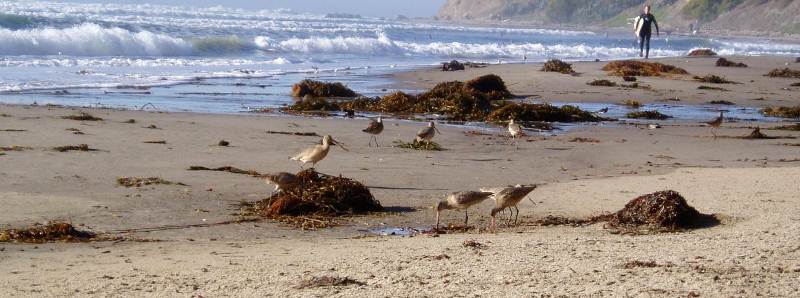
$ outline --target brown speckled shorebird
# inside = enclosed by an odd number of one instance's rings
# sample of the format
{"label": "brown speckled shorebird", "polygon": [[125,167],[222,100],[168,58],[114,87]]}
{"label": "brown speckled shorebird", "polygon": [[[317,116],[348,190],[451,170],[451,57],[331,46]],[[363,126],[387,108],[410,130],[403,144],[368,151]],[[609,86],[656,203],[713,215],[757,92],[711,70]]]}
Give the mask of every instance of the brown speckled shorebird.
{"label": "brown speckled shorebird", "polygon": [[299,182],[298,178],[296,175],[286,172],[280,172],[273,174],[265,174],[264,176],[266,183],[275,185],[275,191],[283,190]]}
{"label": "brown speckled shorebird", "polygon": [[716,140],[717,136],[715,129],[719,129],[720,128],[724,121],[723,111],[719,111],[719,116],[715,119],[705,123],[711,128],[711,132],[714,137],[714,140]]}
{"label": "brown speckled shorebird", "polygon": [[379,147],[377,139],[377,135],[379,135],[384,129],[384,125],[382,122],[382,118],[377,116],[377,120],[372,120],[366,129],[362,130],[362,131],[371,135],[369,146],[371,147],[373,139],[375,141],[376,147]]}
{"label": "brown speckled shorebird", "polygon": [[301,170],[306,163],[312,163],[312,168],[320,161],[326,157],[329,151],[331,145],[340,145],[341,148],[346,151],[349,151],[341,144],[337,142],[329,135],[325,135],[322,140],[322,144],[318,145],[315,145],[304,150],[295,156],[290,158],[290,159],[301,162]]}
{"label": "brown speckled shorebird", "polygon": [[436,127],[434,121],[430,121],[428,127],[421,129],[417,132],[416,139],[417,142],[421,142],[424,141],[429,145],[430,145],[432,139],[435,135],[436,133],[440,133]]}
{"label": "brown speckled shorebird", "polygon": [[491,214],[492,219],[491,224],[491,229],[493,233],[496,227],[495,220],[496,214],[507,208],[512,212],[508,219],[507,225],[510,225],[511,218],[514,214],[513,210],[516,209],[516,215],[514,221],[515,225],[518,222],[519,210],[517,206],[521,200],[525,198],[532,191],[537,188],[537,185],[526,186],[518,185],[517,186],[502,188],[497,191],[499,189],[492,189],[493,195],[491,196],[495,203],[495,208],[492,209]]}
{"label": "brown speckled shorebird", "polygon": [[455,209],[460,210],[464,210],[465,214],[465,220],[464,225],[468,225],[468,208],[482,202],[490,197],[494,193],[490,192],[468,191],[462,191],[449,194],[446,199],[439,202],[434,206],[436,213],[436,228],[438,229],[440,222],[440,214],[442,210],[450,210]]}

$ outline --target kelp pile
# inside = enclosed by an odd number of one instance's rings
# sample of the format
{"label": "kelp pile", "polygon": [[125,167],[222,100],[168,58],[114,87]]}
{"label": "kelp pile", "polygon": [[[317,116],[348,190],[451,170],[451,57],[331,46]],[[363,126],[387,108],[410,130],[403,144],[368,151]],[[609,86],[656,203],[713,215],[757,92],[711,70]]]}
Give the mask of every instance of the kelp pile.
{"label": "kelp pile", "polygon": [[643,195],[636,198],[627,203],[624,208],[613,214],[607,215],[607,221],[608,227],[623,230],[639,230],[643,229],[652,231],[663,232],[671,232],[711,225],[719,222],[711,215],[702,214],[688,204],[686,200],[677,192],[670,190]]}
{"label": "kelp pile", "polygon": [[670,65],[662,64],[662,63],[625,60],[626,61],[613,61],[605,65],[602,70],[607,71],[609,75],[618,76],[660,76],[664,74],[683,75],[688,74],[687,70]]}
{"label": "kelp pile", "polygon": [[311,218],[311,221],[303,221],[302,228],[316,228],[321,226],[314,224],[318,223],[322,226],[327,226],[326,220],[330,220],[335,217],[373,212],[384,210],[379,201],[375,199],[367,187],[355,180],[339,176],[332,176],[316,172],[313,168],[296,173],[299,183],[275,193],[268,198],[254,204],[253,211],[262,216],[285,222],[296,223],[298,218]]}
{"label": "kelp pile", "polygon": [[562,61],[558,59],[550,59],[545,63],[541,69],[541,71],[546,72],[556,72],[564,74],[571,74],[576,72],[573,69],[571,64]]}
{"label": "kelp pile", "polygon": [[800,106],[790,107],[781,106],[779,107],[767,107],[761,110],[762,114],[766,116],[776,117],[789,118],[800,118]]}
{"label": "kelp pile", "polygon": [[686,56],[693,57],[702,57],[717,56],[717,53],[710,49],[695,49],[691,51],[690,51],[688,55]]}
{"label": "kelp pile", "polygon": [[636,100],[629,99],[627,100],[623,100],[620,104],[624,105],[629,107],[638,109],[639,108],[642,106],[642,103]]}
{"label": "kelp pile", "polygon": [[103,119],[99,117],[96,117],[88,113],[82,112],[79,113],[74,115],[63,116],[60,118],[64,119],[82,121],[102,121]]}
{"label": "kelp pile", "polygon": [[715,75],[711,74],[713,75],[707,75],[702,77],[698,76],[694,76],[693,79],[696,81],[704,83],[723,84],[739,84],[736,82],[730,81],[723,77]]}
{"label": "kelp pile", "polygon": [[748,65],[740,62],[736,62],[728,60],[725,58],[719,58],[716,62],[716,66],[719,67],[737,67],[744,68],[748,67]]}
{"label": "kelp pile", "polygon": [[292,86],[292,96],[302,98],[308,95],[312,97],[355,97],[359,95],[340,82],[333,83],[316,81],[314,80],[306,79]]}
{"label": "kelp pile", "polygon": [[796,131],[800,131],[800,123],[796,123],[791,125],[785,125],[771,128],[769,129],[776,130],[781,130]]}
{"label": "kelp pile", "polygon": [[576,106],[566,105],[560,107],[545,103],[540,104],[524,103],[509,103],[492,112],[486,119],[488,122],[503,123],[509,119],[530,122],[538,121],[551,122],[595,122],[609,120],[586,111],[582,110]]}
{"label": "kelp pile", "polygon": [[410,142],[405,142],[398,140],[393,143],[395,147],[400,148],[417,150],[436,151],[441,151],[445,150],[441,145],[433,141],[429,142],[414,140]]}
{"label": "kelp pile", "polygon": [[76,230],[71,224],[63,222],[51,222],[43,225],[38,224],[22,229],[14,229],[0,230],[0,242],[43,243],[56,241],[77,242],[92,241],[98,236],[92,232]]}
{"label": "kelp pile", "polygon": [[618,85],[614,82],[612,82],[608,80],[603,79],[599,80],[595,80],[591,82],[587,83],[587,85],[594,86],[617,87],[616,86]]}
{"label": "kelp pile", "polygon": [[736,104],[730,101],[724,100],[713,100],[708,102],[708,103],[714,105],[734,105]]}
{"label": "kelp pile", "polygon": [[671,118],[671,116],[663,114],[659,112],[654,110],[649,110],[651,111],[639,111],[627,113],[625,117],[631,119],[638,119],[659,120],[665,120]]}
{"label": "kelp pile", "polygon": [[793,70],[788,68],[785,68],[781,69],[775,69],[769,72],[766,76],[770,77],[789,78],[800,78],[800,70]]}
{"label": "kelp pile", "polygon": [[486,121],[498,123],[502,123],[514,116],[516,120],[533,122],[537,121],[556,122],[602,121],[607,119],[595,116],[574,106],[557,107],[547,104],[512,103],[504,101],[513,98],[502,79],[496,75],[490,74],[465,82],[456,81],[439,83],[429,91],[416,95],[404,93],[399,91],[377,98],[358,98],[353,100],[329,101],[317,98],[308,98],[284,109],[290,111],[335,111],[342,110],[397,114],[437,114],[444,115],[448,120],[463,121]]}
{"label": "kelp pile", "polygon": [[88,144],[81,144],[77,145],[71,145],[59,146],[52,148],[55,151],[61,152],[76,151],[82,151],[86,152],[93,151],[99,151],[96,149],[90,148]]}
{"label": "kelp pile", "polygon": [[465,70],[465,65],[456,60],[451,60],[453,61],[442,63],[442,67],[441,70],[444,71],[454,71]]}
{"label": "kelp pile", "polygon": [[153,185],[157,184],[166,185],[174,185],[172,184],[186,186],[186,184],[169,181],[159,177],[148,177],[144,178],[138,177],[117,177],[117,183],[122,186],[129,187],[139,187],[147,185]]}

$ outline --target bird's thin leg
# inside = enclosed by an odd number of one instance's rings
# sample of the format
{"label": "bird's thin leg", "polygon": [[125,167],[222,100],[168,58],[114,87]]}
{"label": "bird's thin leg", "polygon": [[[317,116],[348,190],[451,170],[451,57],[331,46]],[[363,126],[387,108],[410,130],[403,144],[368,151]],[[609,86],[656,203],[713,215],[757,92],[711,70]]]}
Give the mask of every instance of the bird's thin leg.
{"label": "bird's thin leg", "polygon": [[514,207],[516,210],[516,215],[514,223],[515,225],[515,227],[518,223],[519,210],[517,206],[514,206]]}
{"label": "bird's thin leg", "polygon": [[440,213],[438,210],[436,213],[436,229],[438,229],[440,225]]}
{"label": "bird's thin leg", "polygon": [[508,208],[510,212],[509,216],[506,221],[506,226],[509,227],[510,227],[511,219],[513,216],[513,209],[511,209],[510,207]]}
{"label": "bird's thin leg", "polygon": [[492,233],[496,233],[495,219],[495,215],[492,215],[491,224],[491,231]]}
{"label": "bird's thin leg", "polygon": [[712,127],[711,131],[714,137],[714,141],[715,140],[717,139],[717,135],[715,130],[716,129]]}
{"label": "bird's thin leg", "polygon": [[377,136],[374,136],[376,147],[380,147],[377,140]]}
{"label": "bird's thin leg", "polygon": [[468,212],[469,211],[465,210],[465,221],[464,226],[467,227],[468,223]]}

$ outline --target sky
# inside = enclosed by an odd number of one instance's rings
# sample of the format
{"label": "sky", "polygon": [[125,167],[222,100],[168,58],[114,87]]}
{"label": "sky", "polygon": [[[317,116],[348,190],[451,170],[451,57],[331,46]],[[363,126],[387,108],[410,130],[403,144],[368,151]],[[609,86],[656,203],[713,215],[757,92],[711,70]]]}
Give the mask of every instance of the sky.
{"label": "sky", "polygon": [[384,17],[394,17],[398,15],[404,15],[410,17],[433,17],[440,7],[444,4],[445,0],[226,0],[106,0],[67,0],[71,2],[92,3],[116,3],[139,4],[143,3],[208,7],[206,6],[222,6],[249,9],[268,9],[287,8],[299,12],[307,12],[321,14],[334,12],[358,14],[363,16]]}

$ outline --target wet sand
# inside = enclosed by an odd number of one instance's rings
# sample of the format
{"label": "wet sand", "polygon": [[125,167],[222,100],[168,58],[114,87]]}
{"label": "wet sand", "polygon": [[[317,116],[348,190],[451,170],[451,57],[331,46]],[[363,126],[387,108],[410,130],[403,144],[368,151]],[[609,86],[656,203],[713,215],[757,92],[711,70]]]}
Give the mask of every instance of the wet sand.
{"label": "wet sand", "polygon": [[[780,124],[743,121],[725,124],[717,140],[697,121],[658,121],[664,127],[652,130],[643,125],[620,123],[584,126],[556,135],[534,135],[520,142],[517,150],[499,130],[487,130],[492,136],[466,134],[467,127],[442,125],[436,139],[447,151],[425,152],[390,147],[392,140],[409,140],[424,123],[388,119],[379,141],[383,148],[367,147],[369,136],[361,132],[367,119],[307,118],[259,115],[219,115],[0,105],[0,146],[27,146],[30,150],[5,152],[0,157],[0,203],[3,207],[0,227],[18,227],[54,219],[68,220],[83,229],[158,242],[119,242],[28,244],[0,243],[0,286],[13,296],[70,295],[134,296],[472,296],[476,295],[659,296],[797,296],[800,275],[799,216],[800,154],[796,146],[800,133],[764,129],[763,133],[783,139],[747,140],[732,137],[747,135],[754,126],[766,128]],[[238,218],[238,202],[265,199],[273,189],[260,179],[228,173],[187,171],[188,166],[231,166],[263,172],[298,171],[300,166],[287,158],[319,140],[314,137],[267,134],[267,130],[329,134],[349,146],[349,153],[335,148],[316,168],[320,172],[354,178],[370,186],[374,196],[393,212],[344,219],[338,227],[308,232],[270,221],[213,225]],[[636,236],[611,234],[600,224],[577,228],[532,226],[533,221],[549,215],[580,217],[615,211],[637,195],[673,188],[702,212],[720,215],[722,225],[682,233]],[[376,236],[364,230],[383,227],[428,228],[433,222],[432,204],[449,192],[520,183],[542,183],[542,187],[521,203],[522,225],[486,234],[491,201],[470,210],[470,222],[480,228],[463,234],[406,237]],[[586,86],[593,62],[575,66],[581,77],[530,72],[537,84],[523,89],[522,73],[534,65],[504,65],[455,73],[420,71],[409,75],[427,84],[490,71],[501,75],[518,95],[534,95],[548,79],[594,90],[599,87]],[[734,81],[765,80],[733,87],[754,89],[723,93],[742,97],[725,99],[742,103],[763,91],[784,94],[782,106],[799,99],[777,86],[792,80],[756,78],[757,70],[747,77],[727,76]],[[116,184],[117,176],[159,177],[184,184],[125,188]],[[304,279],[323,276],[349,277],[362,284],[333,287],[297,288]],[[644,79],[653,86],[684,85],[682,103],[703,103],[710,98],[688,96],[697,83],[665,79]],[[87,143],[95,152],[54,152],[50,147]],[[95,122],[61,119],[80,110],[105,119]],[[591,100],[613,103],[624,90],[610,88]],[[460,223],[464,213],[444,212],[445,223]],[[580,89],[556,88],[547,92],[578,97]],[[625,267],[629,261],[655,262],[654,267]],[[465,240],[475,240],[485,245],[482,249],[462,247]],[[592,138],[598,142],[570,142],[577,137]],[[779,64],[778,58],[747,58]],[[223,139],[231,142],[229,147],[216,146]],[[142,143],[161,140],[167,144]]]}

